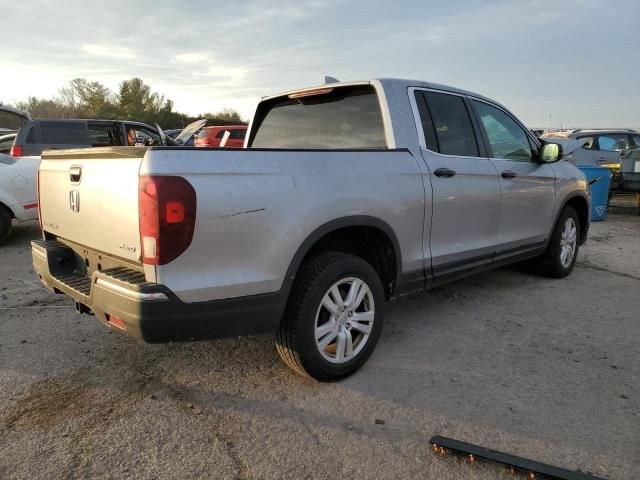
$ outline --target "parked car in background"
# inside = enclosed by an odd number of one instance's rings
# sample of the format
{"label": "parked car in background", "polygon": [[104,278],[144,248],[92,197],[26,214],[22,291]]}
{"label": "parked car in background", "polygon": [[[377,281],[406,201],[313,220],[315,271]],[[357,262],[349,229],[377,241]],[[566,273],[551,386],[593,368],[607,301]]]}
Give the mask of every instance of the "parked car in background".
{"label": "parked car in background", "polygon": [[37,172],[40,161],[39,157],[25,157],[17,158],[6,155],[0,153],[0,244],[7,240],[11,232],[13,220],[22,222],[38,218],[37,187]]}
{"label": "parked car in background", "polygon": [[35,119],[25,123],[16,136],[11,152],[12,156],[38,156],[46,149],[59,149],[82,148],[109,146],[146,146],[161,145],[160,135],[155,128],[141,122],[108,120],[81,120]]}
{"label": "parked car in background", "polygon": [[321,380],[335,380],[353,373],[368,359],[381,335],[385,300],[509,263],[533,259],[538,273],[557,278],[569,276],[589,228],[590,196],[585,176],[573,165],[560,160],[561,146],[541,142],[504,106],[476,93],[420,81],[384,79],[360,82],[334,83],[265,97],[258,106],[244,150],[156,147],[98,149],[85,158],[79,153],[46,151],[39,172],[43,239],[31,242],[34,272],[50,290],[71,296],[79,312],[91,312],[108,327],[150,343],[276,332],[276,346],[282,360],[298,372]]}
{"label": "parked car in background", "polygon": [[12,147],[17,134],[15,133],[6,134],[0,135],[0,153],[5,154],[9,154]]}
{"label": "parked car in background", "polygon": [[575,150],[572,154],[567,156],[566,160],[575,165],[582,166],[611,166],[615,171],[619,170],[620,164],[620,155],[623,150],[635,147],[640,147],[640,133],[634,130],[628,129],[578,129],[562,132],[556,132],[543,135],[541,138],[552,141],[554,137],[580,140],[583,144],[582,148]]}
{"label": "parked car in background", "polygon": [[231,126],[210,126],[204,127],[196,137],[195,142],[195,147],[219,147],[226,131],[230,132],[224,148],[241,148],[244,146],[244,142],[248,126],[244,125],[233,125]]}

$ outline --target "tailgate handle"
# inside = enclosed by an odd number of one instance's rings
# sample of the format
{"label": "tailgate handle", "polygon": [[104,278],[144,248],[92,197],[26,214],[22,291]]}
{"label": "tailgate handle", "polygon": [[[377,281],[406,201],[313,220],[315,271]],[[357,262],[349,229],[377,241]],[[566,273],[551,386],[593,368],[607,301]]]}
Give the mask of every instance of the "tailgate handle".
{"label": "tailgate handle", "polygon": [[71,182],[76,184],[80,183],[81,179],[82,170],[80,166],[72,166],[69,170],[69,177]]}

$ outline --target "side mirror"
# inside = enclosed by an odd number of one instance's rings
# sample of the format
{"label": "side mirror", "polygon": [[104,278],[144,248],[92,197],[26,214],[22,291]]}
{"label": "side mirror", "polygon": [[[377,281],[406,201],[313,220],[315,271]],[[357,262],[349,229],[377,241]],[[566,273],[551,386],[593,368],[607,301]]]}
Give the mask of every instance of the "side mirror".
{"label": "side mirror", "polygon": [[543,143],[540,152],[540,161],[543,163],[553,163],[558,161],[562,156],[562,148],[560,145],[553,143]]}

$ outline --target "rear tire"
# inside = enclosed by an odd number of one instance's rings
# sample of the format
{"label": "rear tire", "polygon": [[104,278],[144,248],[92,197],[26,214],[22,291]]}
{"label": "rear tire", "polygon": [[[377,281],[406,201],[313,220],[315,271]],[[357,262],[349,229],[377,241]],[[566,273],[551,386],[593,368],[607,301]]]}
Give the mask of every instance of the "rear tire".
{"label": "rear tire", "polygon": [[325,252],[314,257],[303,264],[292,289],[287,311],[277,333],[276,348],[283,361],[297,373],[322,381],[334,381],[351,375],[365,363],[373,351],[382,331],[383,319],[384,292],[380,277],[372,266],[360,257],[338,252]]}
{"label": "rear tire", "polygon": [[0,205],[0,244],[4,243],[9,237],[11,233],[12,227],[12,218],[10,214],[7,209]]}
{"label": "rear tire", "polygon": [[580,221],[576,210],[570,206],[566,206],[559,218],[555,226],[547,248],[544,254],[534,260],[539,274],[553,278],[563,278],[568,276],[572,271],[574,267],[578,253],[580,242]]}

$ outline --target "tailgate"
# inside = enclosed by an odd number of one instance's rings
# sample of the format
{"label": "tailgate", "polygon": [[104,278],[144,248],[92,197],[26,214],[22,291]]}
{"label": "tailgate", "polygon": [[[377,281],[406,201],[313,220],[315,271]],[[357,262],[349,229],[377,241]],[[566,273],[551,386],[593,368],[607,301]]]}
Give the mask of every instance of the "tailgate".
{"label": "tailgate", "polygon": [[67,240],[96,251],[139,262],[141,253],[138,214],[138,180],[139,170],[146,148],[123,147],[100,149],[83,149],[48,152],[43,155],[39,170],[39,201],[43,230],[62,240]]}

